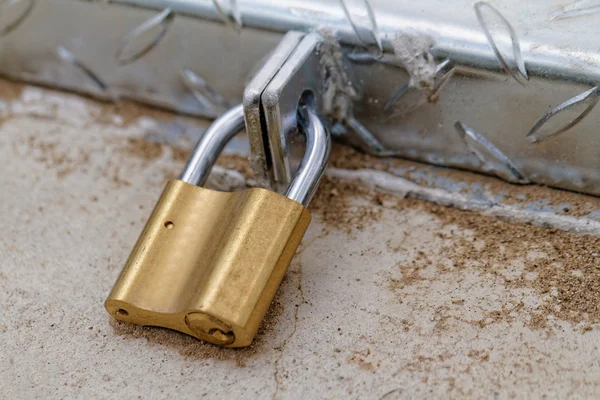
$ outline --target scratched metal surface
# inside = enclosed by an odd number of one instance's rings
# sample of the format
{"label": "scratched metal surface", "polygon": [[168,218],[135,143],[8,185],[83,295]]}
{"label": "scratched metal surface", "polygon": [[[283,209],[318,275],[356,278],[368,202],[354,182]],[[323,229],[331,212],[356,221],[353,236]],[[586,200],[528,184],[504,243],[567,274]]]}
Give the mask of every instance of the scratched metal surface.
{"label": "scratched metal surface", "polygon": [[[534,182],[597,195],[600,191],[600,146],[596,139],[600,115],[595,108],[599,94],[595,86],[600,76],[600,57],[592,39],[598,8],[593,2],[549,3],[545,1],[472,3],[467,1],[429,2],[415,6],[412,2],[364,1],[291,2],[241,1],[121,0],[109,3],[71,0],[33,1],[5,2],[0,32],[1,72],[11,77],[84,92],[106,99],[131,98],[190,114],[214,116],[238,101],[255,65],[274,47],[283,32],[292,29],[307,31],[321,27],[331,27],[354,54],[349,57],[362,96],[355,106],[355,115],[377,142],[367,142],[357,134],[342,135],[372,152],[383,152],[422,161],[486,172],[517,183]],[[433,100],[406,86],[408,77],[404,70],[393,65],[393,43],[397,34],[432,38],[431,53],[440,64],[450,60],[450,65],[439,72]],[[372,57],[383,49],[385,57],[379,61]]]}

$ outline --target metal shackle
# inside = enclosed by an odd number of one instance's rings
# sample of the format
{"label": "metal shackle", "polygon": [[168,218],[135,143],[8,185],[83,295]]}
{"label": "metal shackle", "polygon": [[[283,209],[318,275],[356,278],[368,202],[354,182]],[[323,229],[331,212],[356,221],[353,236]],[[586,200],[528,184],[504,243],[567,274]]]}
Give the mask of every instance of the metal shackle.
{"label": "metal shackle", "polygon": [[[286,193],[287,197],[307,207],[317,188],[328,162],[331,146],[330,135],[317,115],[310,107],[304,107],[303,118],[299,118],[301,127],[306,139],[306,149],[297,173]],[[233,107],[214,121],[196,145],[180,177],[181,181],[199,186],[204,185],[217,158],[227,143],[231,139],[245,127],[243,106],[241,104]]]}

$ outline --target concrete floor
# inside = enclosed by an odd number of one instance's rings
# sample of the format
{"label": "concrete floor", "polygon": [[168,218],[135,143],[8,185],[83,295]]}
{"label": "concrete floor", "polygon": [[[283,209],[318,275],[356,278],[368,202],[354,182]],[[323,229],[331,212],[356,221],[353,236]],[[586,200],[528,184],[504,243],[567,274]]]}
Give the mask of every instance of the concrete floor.
{"label": "concrete floor", "polygon": [[[600,394],[599,339],[595,308],[579,309],[581,302],[568,303],[571,314],[560,314],[560,287],[546,291],[536,283],[544,274],[528,270],[531,261],[553,259],[550,265],[570,276],[599,279],[592,268],[598,249],[598,237],[561,236],[560,242],[575,249],[563,248],[563,254],[586,254],[581,264],[555,253],[541,229],[504,222],[497,230],[522,232],[522,241],[500,262],[491,231],[489,217],[432,206],[425,202],[369,192],[342,182],[327,180],[314,206],[314,220],[293,261],[265,325],[251,349],[226,351],[172,331],[121,324],[111,320],[102,305],[167,179],[176,176],[184,164],[173,146],[161,145],[139,149],[139,139],[149,140],[157,132],[156,113],[149,117],[45,90],[26,88],[6,97],[0,131],[0,158],[3,172],[0,176],[0,215],[4,229],[0,239],[0,397],[6,399],[127,398],[349,398],[372,399],[421,398],[597,398]],[[189,142],[194,132],[175,130],[173,141]],[[541,313],[551,305],[556,315]]]}

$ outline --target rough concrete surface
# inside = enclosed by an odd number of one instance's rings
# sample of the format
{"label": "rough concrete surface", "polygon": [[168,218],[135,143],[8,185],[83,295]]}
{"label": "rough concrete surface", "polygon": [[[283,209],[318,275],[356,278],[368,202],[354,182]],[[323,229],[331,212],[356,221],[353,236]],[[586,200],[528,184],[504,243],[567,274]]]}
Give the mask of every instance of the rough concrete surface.
{"label": "rough concrete surface", "polygon": [[[0,237],[0,397],[5,399],[64,398],[190,398],[349,398],[372,399],[421,398],[592,398],[600,396],[600,372],[594,286],[599,279],[598,238],[555,232],[550,237],[540,228],[495,221],[490,217],[431,206],[424,202],[379,194],[331,180],[325,182],[314,206],[314,220],[293,261],[264,326],[251,349],[226,351],[172,331],[115,323],[102,305],[165,183],[184,166],[175,146],[151,145],[139,153],[139,140],[151,137],[157,127],[153,119],[67,95],[27,87],[4,104],[0,132],[0,214],[4,231]],[[549,278],[540,268],[559,271]],[[569,293],[562,292],[561,283],[572,285]],[[187,140],[185,131],[173,140]],[[577,292],[577,301],[566,295]]]}

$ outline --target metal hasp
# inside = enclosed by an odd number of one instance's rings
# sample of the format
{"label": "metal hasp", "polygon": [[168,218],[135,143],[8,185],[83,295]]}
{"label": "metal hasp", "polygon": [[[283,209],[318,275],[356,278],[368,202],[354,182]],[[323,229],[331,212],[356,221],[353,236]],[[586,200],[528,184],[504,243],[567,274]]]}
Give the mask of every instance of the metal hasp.
{"label": "metal hasp", "polygon": [[[254,69],[289,31],[300,31],[307,37],[316,30],[326,33],[341,45],[343,63],[354,76],[348,80],[356,93],[350,114],[335,128],[336,136],[374,154],[399,156],[420,161],[492,174],[516,183],[538,183],[600,196],[600,158],[598,92],[600,77],[600,52],[595,42],[597,9],[573,2],[562,8],[544,0],[525,4],[517,0],[488,2],[464,0],[421,2],[416,10],[414,0],[380,1],[317,0],[297,1],[241,0],[229,3],[207,0],[114,0],[109,2],[81,0],[22,0],[3,3],[0,21],[0,73],[9,78],[77,91],[107,100],[131,99],[191,115],[214,117],[239,100]],[[255,97],[254,121],[247,115],[249,130],[269,132],[268,139],[260,138],[253,143],[253,167],[263,174],[263,183],[284,187],[300,158],[294,151],[295,136],[286,129],[295,123],[276,119],[289,112],[270,110],[273,119],[267,120],[267,102]],[[281,65],[299,49],[299,33],[294,46],[280,45],[268,64],[275,69],[265,75],[257,88],[265,91]],[[278,122],[286,134],[278,138],[272,135]]]}
{"label": "metal hasp", "polygon": [[315,33],[306,35],[296,32],[290,32],[285,36],[261,69],[245,90],[243,101],[253,157],[253,168],[263,182],[279,191],[288,186],[297,167],[290,164],[295,158],[292,150],[301,155],[304,135],[298,135],[298,107],[308,106],[319,113],[320,120],[326,120],[323,110],[322,100],[325,81],[321,76],[321,65],[318,51],[322,37]]}
{"label": "metal hasp", "polygon": [[316,114],[310,108],[300,111],[302,132],[306,136],[307,150],[297,174],[284,196],[262,188],[255,188],[233,193],[213,191],[199,186],[205,182],[218,155],[228,141],[243,128],[243,108],[239,105],[231,109],[213,123],[196,147],[179,180],[169,181],[105,303],[106,310],[117,320],[136,324],[158,326],[177,330],[211,343],[228,347],[242,347],[250,345],[311,219],[307,207],[323,174],[329,156],[330,137]]}

